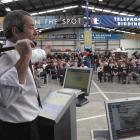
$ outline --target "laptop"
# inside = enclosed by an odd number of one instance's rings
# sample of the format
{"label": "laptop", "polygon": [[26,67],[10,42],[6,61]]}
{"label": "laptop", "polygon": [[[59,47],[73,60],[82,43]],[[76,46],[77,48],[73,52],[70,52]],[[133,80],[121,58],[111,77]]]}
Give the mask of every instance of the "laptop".
{"label": "laptop", "polygon": [[120,99],[116,99],[108,101],[105,101],[105,105],[107,118],[109,130],[110,140],[140,140],[140,97],[132,97],[134,98]]}
{"label": "laptop", "polygon": [[86,68],[72,67],[67,67],[66,69],[65,76],[63,84],[63,89],[61,89],[61,92],[75,92],[77,96],[83,93],[87,96],[89,95],[90,90],[90,86],[92,77],[92,73],[93,69],[92,68],[88,68],[84,69]]}

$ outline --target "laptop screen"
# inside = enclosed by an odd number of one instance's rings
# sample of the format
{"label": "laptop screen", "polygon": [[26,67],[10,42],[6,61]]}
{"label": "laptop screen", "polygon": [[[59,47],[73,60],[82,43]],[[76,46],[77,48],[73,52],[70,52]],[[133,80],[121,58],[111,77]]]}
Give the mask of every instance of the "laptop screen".
{"label": "laptop screen", "polygon": [[108,121],[110,136],[111,140],[133,140],[138,139],[140,140],[140,98],[127,98],[129,99],[124,99],[108,101],[105,102],[106,106],[107,119]]}
{"label": "laptop screen", "polygon": [[91,68],[86,68],[72,67],[68,67],[66,70],[66,71],[63,87],[66,88],[76,89],[80,90],[86,94],[84,95],[87,95],[88,97],[90,90],[90,86],[92,78],[92,73],[93,69]]}

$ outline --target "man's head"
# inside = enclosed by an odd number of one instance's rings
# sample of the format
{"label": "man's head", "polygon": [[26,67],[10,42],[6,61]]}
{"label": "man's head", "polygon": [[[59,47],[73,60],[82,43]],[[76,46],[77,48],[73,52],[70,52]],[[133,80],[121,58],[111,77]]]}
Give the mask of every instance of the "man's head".
{"label": "man's head", "polygon": [[12,39],[12,41],[16,42],[18,40],[27,38],[31,40],[35,40],[35,38],[37,34],[36,30],[35,29],[35,23],[33,19],[29,13],[25,11],[21,10],[15,10],[10,12],[5,16],[3,24],[3,27],[5,35],[7,38],[8,39]]}

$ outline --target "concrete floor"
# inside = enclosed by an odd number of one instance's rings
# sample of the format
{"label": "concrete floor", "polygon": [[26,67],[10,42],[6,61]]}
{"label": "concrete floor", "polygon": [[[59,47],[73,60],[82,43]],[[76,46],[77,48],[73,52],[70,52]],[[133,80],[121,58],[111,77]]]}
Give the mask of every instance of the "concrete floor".
{"label": "concrete floor", "polygon": [[[131,84],[121,84],[116,81],[112,83],[107,83],[109,82],[103,83],[105,82],[101,83],[97,80],[97,76],[98,75],[94,74],[91,86],[90,94],[87,98],[89,99],[89,103],[81,107],[78,107],[76,108],[77,114],[76,113],[77,119],[77,140],[91,140],[91,135],[90,133],[91,129],[107,129],[107,124],[105,110],[104,105],[104,101],[106,100],[123,98],[132,97],[136,97],[140,96],[140,84],[137,85],[135,82],[131,82]],[[48,93],[56,90],[62,88],[56,80],[49,80],[48,84],[46,85],[44,85],[39,89],[42,100]]]}

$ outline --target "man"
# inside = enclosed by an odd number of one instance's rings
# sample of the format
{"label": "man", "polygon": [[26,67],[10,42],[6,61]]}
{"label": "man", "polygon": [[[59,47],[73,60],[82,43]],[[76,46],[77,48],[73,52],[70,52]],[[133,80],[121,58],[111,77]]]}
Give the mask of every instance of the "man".
{"label": "man", "polygon": [[31,70],[29,67],[29,65],[32,55],[32,47],[34,47],[33,41],[34,41],[37,35],[37,32],[35,28],[35,24],[33,19],[30,14],[24,11],[20,10],[14,10],[16,11],[9,12],[6,16],[3,23],[3,27],[5,34],[7,38],[6,45],[5,47],[11,46],[15,46],[15,50],[10,51],[3,53],[0,57],[0,139],[3,140],[39,140],[38,132],[37,127],[37,117],[39,113],[40,108],[38,98],[38,93],[34,81]]}

